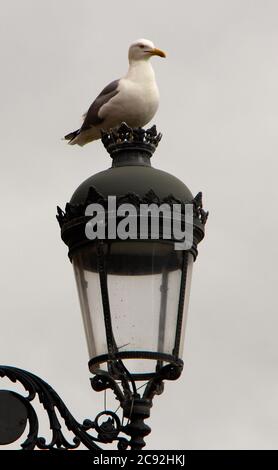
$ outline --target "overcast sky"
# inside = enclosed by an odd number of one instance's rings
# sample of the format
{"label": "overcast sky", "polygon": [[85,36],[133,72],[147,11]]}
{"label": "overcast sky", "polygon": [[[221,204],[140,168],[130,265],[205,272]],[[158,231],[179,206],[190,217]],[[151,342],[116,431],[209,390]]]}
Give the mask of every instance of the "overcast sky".
{"label": "overcast sky", "polygon": [[166,384],[164,395],[155,398],[149,423],[153,430],[147,441],[150,449],[278,449],[277,241],[277,201],[278,3],[274,0],[202,0],[97,2],[92,0],[1,0],[0,31],[1,71],[0,81],[1,145],[1,256],[0,273],[1,297],[0,362],[24,368],[44,377],[61,395],[77,419],[92,418],[103,408],[103,396],[91,390],[87,366],[88,356],[72,269],[55,220],[56,205],[64,205],[81,181],[111,164],[101,143],[95,142],[83,148],[67,146],[61,139],[63,135],[79,126],[82,115],[103,86],[127,72],[127,46],[137,38],[146,37],[168,53],[167,60],[152,58],[161,94],[160,108],[154,120],[164,137],[153,159],[153,165],[176,175],[186,183],[194,194],[203,190],[205,208],[210,210],[206,239],[201,245],[194,269],[184,357],[185,365],[183,376],[178,382]]}

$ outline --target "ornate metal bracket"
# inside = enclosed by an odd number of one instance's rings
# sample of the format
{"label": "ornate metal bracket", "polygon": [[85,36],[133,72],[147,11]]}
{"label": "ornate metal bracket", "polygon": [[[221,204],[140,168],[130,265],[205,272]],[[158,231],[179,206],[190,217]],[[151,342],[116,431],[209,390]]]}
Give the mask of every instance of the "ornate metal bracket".
{"label": "ornate metal bracket", "polygon": [[[144,437],[150,433],[151,429],[143,421],[150,416],[153,396],[163,393],[163,380],[176,380],[182,372],[182,365],[169,364],[162,368],[158,374],[148,382],[141,397],[137,391],[135,383],[121,361],[117,361],[114,365],[119,371],[119,383],[112,379],[108,373],[102,371],[91,379],[92,388],[96,391],[112,390],[119,401],[123,412],[123,418],[127,418],[127,424],[116,413],[107,410],[98,414],[94,420],[86,419],[81,424],[74,418],[60,397],[52,387],[43,380],[30,372],[10,366],[0,366],[0,377],[6,377],[13,382],[19,382],[28,393],[27,397],[13,391],[0,390],[0,445],[7,445],[18,440],[23,434],[28,422],[29,428],[27,437],[21,445],[22,450],[44,449],[53,450],[69,450],[78,448],[81,443],[88,449],[96,452],[101,450],[97,443],[107,444],[116,441],[119,450],[133,449],[138,450],[145,446]],[[48,416],[52,436],[49,442],[39,435],[39,421],[35,409],[31,403],[37,396]],[[63,424],[73,435],[72,442],[65,438],[62,428]],[[90,434],[94,430],[97,436]],[[124,437],[119,434],[124,434],[131,439]],[[103,421],[104,417],[108,418]]]}

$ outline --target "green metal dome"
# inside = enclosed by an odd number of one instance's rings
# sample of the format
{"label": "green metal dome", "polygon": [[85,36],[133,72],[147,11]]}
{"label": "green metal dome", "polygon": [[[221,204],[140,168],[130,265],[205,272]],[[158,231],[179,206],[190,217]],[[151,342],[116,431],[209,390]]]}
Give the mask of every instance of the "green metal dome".
{"label": "green metal dome", "polygon": [[83,204],[87,197],[89,188],[93,187],[104,196],[114,195],[115,196],[122,196],[128,193],[134,193],[142,198],[151,190],[162,200],[170,195],[183,202],[189,202],[193,200],[193,195],[184,183],[174,176],[164,171],[152,168],[150,159],[158,144],[161,138],[161,134],[157,134],[155,126],[147,131],[141,130],[132,130],[123,124],[116,134],[115,132],[103,135],[103,142],[113,161],[112,167],[96,174],[87,179],[77,188],[72,197],[70,203],[73,204]]}

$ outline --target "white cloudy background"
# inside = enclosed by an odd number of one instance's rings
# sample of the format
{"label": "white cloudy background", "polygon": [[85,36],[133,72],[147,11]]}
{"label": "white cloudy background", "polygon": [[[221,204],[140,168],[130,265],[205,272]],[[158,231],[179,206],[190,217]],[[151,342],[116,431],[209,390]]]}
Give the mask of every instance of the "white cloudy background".
{"label": "white cloudy background", "polygon": [[1,0],[0,33],[1,72],[0,76],[1,150],[1,253],[0,276],[1,295],[0,362],[25,368],[45,378],[61,395],[77,418],[93,417],[102,409],[103,397],[90,389],[85,339],[73,275],[55,218],[56,205],[64,205],[80,182],[92,174],[111,165],[109,158],[99,142],[80,148],[67,146],[60,137],[79,126],[81,115],[104,85],[125,73],[127,65],[127,49],[130,42],[141,37],[149,38],[168,53],[167,60],[153,59],[161,94],[161,107],[154,121],[163,133],[163,139],[153,160],[153,164],[180,177],[194,193],[203,190],[205,207],[210,210],[207,232],[195,267],[186,340],[184,374],[178,382],[167,384],[164,395],[156,398],[149,423],[153,430],[148,439],[149,449],[278,449],[277,238],[278,70],[278,3],[274,0],[231,0],[139,1],[98,2],[91,0]]}

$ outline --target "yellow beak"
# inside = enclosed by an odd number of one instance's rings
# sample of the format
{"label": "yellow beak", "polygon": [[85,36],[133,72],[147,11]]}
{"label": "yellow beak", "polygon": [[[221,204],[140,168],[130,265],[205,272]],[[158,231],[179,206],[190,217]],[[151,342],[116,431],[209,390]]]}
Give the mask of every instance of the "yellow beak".
{"label": "yellow beak", "polygon": [[161,57],[166,58],[166,53],[163,51],[157,48],[154,48],[150,51],[151,55],[156,55]]}

